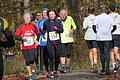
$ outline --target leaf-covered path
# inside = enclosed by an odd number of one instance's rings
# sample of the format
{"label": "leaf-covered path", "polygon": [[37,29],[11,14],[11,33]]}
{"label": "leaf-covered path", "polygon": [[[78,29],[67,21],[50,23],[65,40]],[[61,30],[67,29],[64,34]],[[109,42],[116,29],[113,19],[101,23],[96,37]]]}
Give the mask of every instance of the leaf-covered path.
{"label": "leaf-covered path", "polygon": [[[83,69],[81,70],[75,70],[70,72],[72,73],[60,74],[59,73],[59,77],[50,79],[51,78],[45,78],[44,74],[42,77],[44,78],[36,79],[37,80],[120,80],[120,74],[111,75],[113,74],[109,75],[102,75],[98,72],[99,73],[90,73],[88,69]],[[13,74],[9,75],[6,75],[3,80],[25,80],[26,73],[20,72],[18,73]]]}

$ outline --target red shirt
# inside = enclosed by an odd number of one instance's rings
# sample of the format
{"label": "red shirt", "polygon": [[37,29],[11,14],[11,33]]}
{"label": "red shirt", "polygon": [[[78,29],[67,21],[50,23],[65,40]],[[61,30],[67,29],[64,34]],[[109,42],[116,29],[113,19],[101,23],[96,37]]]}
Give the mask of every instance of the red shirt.
{"label": "red shirt", "polygon": [[35,36],[39,34],[39,32],[36,26],[37,25],[35,25],[31,23],[29,24],[21,24],[18,28],[15,33],[16,36],[21,36],[23,39],[23,37],[27,37],[28,38],[26,42],[23,41],[22,44],[22,49],[29,49],[37,47],[36,46],[34,41],[35,37]]}

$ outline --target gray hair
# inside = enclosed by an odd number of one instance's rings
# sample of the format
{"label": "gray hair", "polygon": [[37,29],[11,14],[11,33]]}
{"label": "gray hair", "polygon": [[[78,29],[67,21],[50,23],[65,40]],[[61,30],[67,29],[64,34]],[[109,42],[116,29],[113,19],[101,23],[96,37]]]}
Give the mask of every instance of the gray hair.
{"label": "gray hair", "polygon": [[61,9],[60,12],[61,13],[63,11],[67,12],[65,13],[68,14],[68,11],[65,9]]}

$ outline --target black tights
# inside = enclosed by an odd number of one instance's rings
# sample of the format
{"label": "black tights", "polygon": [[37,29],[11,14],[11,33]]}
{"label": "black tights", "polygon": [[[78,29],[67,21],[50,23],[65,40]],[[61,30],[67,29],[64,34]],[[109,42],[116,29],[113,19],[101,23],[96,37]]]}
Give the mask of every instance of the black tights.
{"label": "black tights", "polygon": [[102,65],[102,68],[106,68],[104,67],[108,68],[110,63],[110,53],[109,55],[111,41],[97,41],[98,46],[100,51],[100,57]]}
{"label": "black tights", "polygon": [[[57,72],[60,60],[60,56],[62,49],[62,45],[60,44],[56,46],[50,44],[48,45],[47,46],[48,53],[49,55],[49,61],[50,67],[50,71],[52,71],[56,70]],[[55,68],[54,66],[55,63]]]}

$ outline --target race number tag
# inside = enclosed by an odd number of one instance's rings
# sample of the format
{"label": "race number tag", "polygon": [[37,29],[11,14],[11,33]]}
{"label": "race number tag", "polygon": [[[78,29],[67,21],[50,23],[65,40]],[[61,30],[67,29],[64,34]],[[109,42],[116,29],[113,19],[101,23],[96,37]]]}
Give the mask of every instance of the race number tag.
{"label": "race number tag", "polygon": [[63,35],[65,40],[66,39],[72,39],[73,38],[73,34],[70,33],[70,32],[65,32]]}
{"label": "race number tag", "polygon": [[51,41],[58,40],[60,39],[59,34],[54,31],[53,32],[49,32],[49,37]]}
{"label": "race number tag", "polygon": [[26,37],[26,41],[24,41],[24,46],[30,46],[34,45],[34,38],[32,37]]}

